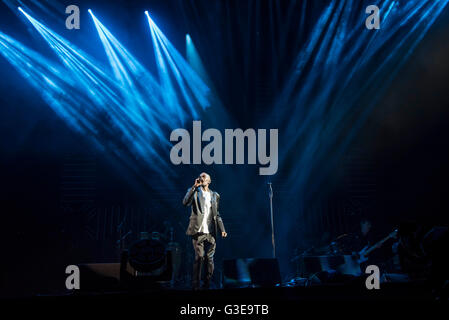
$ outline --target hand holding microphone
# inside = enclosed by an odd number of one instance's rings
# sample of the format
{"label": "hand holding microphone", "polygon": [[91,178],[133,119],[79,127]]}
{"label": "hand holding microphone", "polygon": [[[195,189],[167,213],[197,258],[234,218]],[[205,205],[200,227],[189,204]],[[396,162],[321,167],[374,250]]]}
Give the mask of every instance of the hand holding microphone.
{"label": "hand holding microphone", "polygon": [[194,188],[201,186],[203,182],[202,178],[201,177],[197,177],[199,178],[195,179],[195,182],[193,187],[196,187]]}

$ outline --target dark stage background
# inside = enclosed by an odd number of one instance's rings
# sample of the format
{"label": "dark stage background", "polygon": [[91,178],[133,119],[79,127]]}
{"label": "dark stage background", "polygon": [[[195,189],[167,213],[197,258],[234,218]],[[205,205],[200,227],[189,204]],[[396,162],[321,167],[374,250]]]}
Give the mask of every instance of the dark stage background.
{"label": "dark stage background", "polygon": [[[381,237],[406,219],[427,225],[448,224],[449,50],[449,12],[446,8],[385,90],[374,100],[375,90],[383,81],[372,83],[356,105],[361,108],[373,99],[375,106],[341,153],[333,153],[332,148],[345,140],[344,133],[314,160],[313,152],[303,147],[303,138],[295,136],[295,130],[301,126],[301,117],[293,128],[285,125],[288,107],[277,103],[301,48],[316,21],[315,12],[321,12],[329,2],[317,1],[306,6],[309,25],[300,29],[302,3],[266,1],[75,1],[81,10],[81,30],[64,29],[64,11],[52,8],[55,17],[45,15],[36,10],[36,16],[59,33],[106,65],[107,59],[86,9],[91,8],[132,53],[153,73],[157,74],[151,40],[143,12],[148,9],[152,17],[177,49],[184,54],[186,32],[191,35],[217,98],[211,107],[199,115],[204,127],[227,128],[279,128],[279,171],[273,176],[259,176],[257,165],[170,165],[176,174],[171,176],[156,168],[146,167],[136,158],[133,172],[116,163],[108,149],[100,150],[92,144],[89,136],[74,131],[41,99],[39,93],[1,56],[0,61],[1,78],[0,82],[1,218],[1,294],[8,296],[64,292],[65,265],[92,262],[118,262],[118,225],[124,221],[124,232],[132,231],[127,243],[137,239],[139,232],[165,231],[168,225],[174,227],[174,238],[183,248],[183,273],[190,274],[193,251],[189,239],[185,234],[190,210],[180,204],[186,190],[200,172],[207,171],[212,177],[212,188],[221,194],[221,213],[230,237],[218,242],[216,258],[218,280],[223,259],[246,257],[270,257],[272,251],[267,182],[272,181],[274,192],[274,215],[277,251],[283,279],[287,280],[294,276],[294,265],[289,261],[295,254],[313,246],[323,245],[340,235],[357,231],[362,216],[373,220],[373,230]],[[1,31],[56,61],[48,47],[21,18],[3,2],[0,6]],[[308,172],[308,177],[299,186],[294,183],[297,172]],[[312,159],[304,167],[300,155],[310,151]],[[353,8],[362,12],[368,2],[354,1]],[[379,57],[365,72],[373,73],[383,57]],[[278,6],[281,18],[272,20],[274,6]],[[194,119],[188,118],[184,126],[190,130]],[[341,126],[354,126],[354,122],[343,120]],[[169,151],[160,155],[169,164]],[[306,107],[309,101],[303,101],[294,108]],[[294,146],[287,151],[284,146],[292,141]],[[170,130],[162,132],[168,141]],[[65,0],[60,8],[73,3]],[[318,87],[314,95],[321,95]]]}

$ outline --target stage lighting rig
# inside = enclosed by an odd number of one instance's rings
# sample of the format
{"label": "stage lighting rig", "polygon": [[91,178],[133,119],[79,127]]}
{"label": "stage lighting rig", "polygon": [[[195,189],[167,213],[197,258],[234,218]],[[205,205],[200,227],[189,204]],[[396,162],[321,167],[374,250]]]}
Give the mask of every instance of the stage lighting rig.
{"label": "stage lighting rig", "polygon": [[132,288],[137,287],[142,288],[158,286],[161,283],[170,281],[172,277],[172,270],[171,253],[161,241],[153,238],[147,238],[136,241],[132,244],[128,250],[123,251],[121,258],[120,271],[120,281],[123,286]]}

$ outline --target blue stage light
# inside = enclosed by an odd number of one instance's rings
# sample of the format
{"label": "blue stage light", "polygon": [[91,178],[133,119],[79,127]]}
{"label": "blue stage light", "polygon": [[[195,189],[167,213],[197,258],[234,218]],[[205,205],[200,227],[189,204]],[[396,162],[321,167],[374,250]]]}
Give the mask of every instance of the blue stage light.
{"label": "blue stage light", "polygon": [[[155,37],[155,32],[150,23],[150,29],[153,43],[155,58],[156,56],[156,63],[159,76],[160,84],[166,94],[164,96],[164,100],[166,105],[171,107],[171,110],[175,110],[179,104],[176,92],[174,87],[170,79],[170,75],[162,55],[159,43],[156,36]],[[182,115],[182,110],[177,111],[178,117]],[[149,16],[147,11],[146,14],[149,22],[152,20]]]}
{"label": "blue stage light", "polygon": [[[320,16],[306,44],[299,53],[292,73],[277,101],[277,108],[273,111],[283,122],[278,125],[283,127],[288,140],[282,153],[281,161],[286,165],[294,156],[296,165],[291,170],[287,183],[300,194],[310,194],[319,189],[328,173],[359,130],[372,109],[401,66],[447,5],[448,0],[430,1],[408,1],[400,8],[397,1],[387,0],[380,3],[382,21],[380,30],[359,32],[355,26],[365,19],[363,15],[356,14],[347,2],[331,1]],[[371,96],[369,105],[359,106],[362,96]],[[404,28],[405,24],[411,27]]]}
{"label": "blue stage light", "polygon": [[[173,74],[185,100],[189,103],[188,96],[190,91],[193,95],[197,103],[204,109],[210,106],[210,96],[211,92],[209,88],[200,77],[192,68],[157,26],[151,18],[148,13],[146,13],[155,50],[156,57],[159,63],[160,71],[165,78],[166,67],[161,54],[161,48],[170,68],[172,74]],[[195,112],[195,110],[189,105],[191,112]]]}
{"label": "blue stage light", "polygon": [[189,64],[192,68],[198,74],[208,87],[212,89],[213,88],[213,84],[206,70],[199,54],[192,39],[189,34],[186,34],[186,57]]}
{"label": "blue stage light", "polygon": [[79,96],[75,93],[80,93],[75,80],[62,69],[36,52],[26,47],[14,39],[0,32],[0,52],[35,89],[41,94],[43,99],[49,104],[51,108],[73,128],[77,131],[84,133],[92,132],[92,123],[85,117],[75,116],[83,111],[79,107],[88,103],[89,101],[81,95]]}
{"label": "blue stage light", "polygon": [[[144,99],[151,100],[152,109],[143,110],[146,114],[150,114],[160,122],[164,123],[168,126],[175,127],[181,126],[188,115],[183,109],[174,92],[170,93],[170,91],[165,89],[163,85],[158,83],[153,77],[124,47],[98,19],[92,14],[93,19],[109,59],[111,65],[117,78],[126,88],[125,92],[127,92],[129,97],[133,98],[137,104],[138,108],[145,108]],[[138,81],[138,87],[144,89],[144,94],[140,94],[135,91],[136,85]],[[192,110],[192,115],[196,115],[196,110]]]}
{"label": "blue stage light", "polygon": [[[76,80],[76,90],[86,94],[83,111],[76,110],[70,113],[74,118],[78,118],[95,132],[110,132],[109,136],[116,136],[122,146],[126,145],[130,153],[114,151],[115,155],[129,167],[137,167],[131,162],[141,159],[141,164],[146,163],[149,168],[158,171],[163,171],[170,175],[173,172],[165,158],[160,155],[169,150],[170,145],[162,130],[160,125],[170,125],[172,121],[160,121],[167,118],[163,106],[158,99],[161,95],[160,87],[152,77],[102,25],[99,31],[100,35],[107,39],[115,62],[120,61],[115,66],[120,69],[120,73],[111,74],[99,63],[75,46],[24,11],[20,10],[47,42],[61,60],[71,78]],[[132,78],[136,74],[144,84],[136,86]],[[50,87],[55,83],[48,77],[43,79]],[[91,132],[83,131],[88,135],[98,140],[102,139]],[[99,117],[103,114],[107,114],[107,123],[102,122]],[[122,76],[125,81],[119,81],[117,75]],[[116,142],[107,141],[110,146]],[[93,16],[91,9],[89,13]],[[130,70],[130,74],[126,68]],[[151,90],[151,94],[147,94]]]}

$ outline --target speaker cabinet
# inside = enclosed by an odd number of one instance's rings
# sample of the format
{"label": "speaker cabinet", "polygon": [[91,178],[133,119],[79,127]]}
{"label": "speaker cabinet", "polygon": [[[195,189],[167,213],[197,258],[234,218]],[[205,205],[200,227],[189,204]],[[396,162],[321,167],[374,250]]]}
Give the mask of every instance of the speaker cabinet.
{"label": "speaker cabinet", "polygon": [[83,291],[108,291],[115,290],[119,289],[120,263],[93,263],[89,264],[80,264],[78,265],[80,272],[80,289]]}
{"label": "speaker cabinet", "polygon": [[228,288],[255,287],[266,287],[275,286],[281,283],[281,278],[277,259],[273,259],[267,258],[263,259],[250,258],[242,259],[223,260],[223,287]]}

